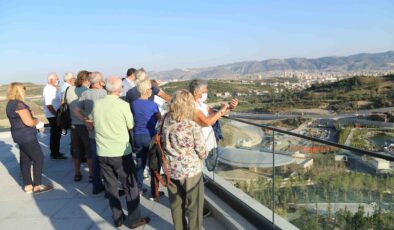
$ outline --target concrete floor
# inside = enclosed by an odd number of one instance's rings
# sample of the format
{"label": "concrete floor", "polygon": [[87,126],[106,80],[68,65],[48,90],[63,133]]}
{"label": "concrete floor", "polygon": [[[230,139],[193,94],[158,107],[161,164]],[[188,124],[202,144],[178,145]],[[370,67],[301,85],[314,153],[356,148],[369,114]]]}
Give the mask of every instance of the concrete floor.
{"label": "concrete floor", "polygon": [[[91,184],[88,183],[88,174],[86,168],[83,171],[83,180],[77,183],[73,181],[73,167],[71,159],[63,160],[51,160],[49,157],[48,140],[49,136],[39,137],[40,142],[45,156],[43,178],[44,185],[50,183],[55,187],[54,191],[36,195],[30,194],[25,194],[22,188],[22,179],[20,175],[19,162],[19,150],[13,142],[11,137],[10,132],[0,132],[0,229],[27,229],[31,230],[54,229],[116,229],[112,223],[111,212],[108,202],[103,196],[105,194],[91,195]],[[151,201],[145,197],[141,198],[142,215],[151,217],[151,222],[147,225],[138,229],[173,229],[171,214],[168,204],[169,203],[167,194],[161,199],[161,203]],[[204,229],[224,229],[223,224],[215,218],[215,215],[204,219]],[[63,136],[61,142],[61,152],[69,154],[69,136]],[[122,197],[123,207],[125,208],[125,199]],[[124,225],[119,229],[127,229]],[[150,182],[146,179],[145,183]]]}

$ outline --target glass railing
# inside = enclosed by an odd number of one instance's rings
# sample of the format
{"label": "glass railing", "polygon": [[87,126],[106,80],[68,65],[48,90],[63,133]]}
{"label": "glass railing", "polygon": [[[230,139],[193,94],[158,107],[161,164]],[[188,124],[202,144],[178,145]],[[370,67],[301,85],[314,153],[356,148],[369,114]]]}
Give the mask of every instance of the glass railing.
{"label": "glass railing", "polygon": [[[258,212],[274,225],[283,229],[297,228],[302,229],[394,229],[394,155],[388,150],[380,152],[373,152],[368,149],[358,149],[338,144],[339,133],[333,128],[323,127],[310,127],[306,125],[291,132],[263,125],[256,124],[249,120],[233,119],[222,119],[222,133],[225,139],[219,143],[217,155],[208,160],[208,168],[214,170],[206,173],[214,182],[223,185],[224,189],[231,190],[234,196],[243,201]],[[352,140],[360,141],[357,127],[353,132]],[[390,139],[386,137],[386,142],[394,142],[394,138]]]}

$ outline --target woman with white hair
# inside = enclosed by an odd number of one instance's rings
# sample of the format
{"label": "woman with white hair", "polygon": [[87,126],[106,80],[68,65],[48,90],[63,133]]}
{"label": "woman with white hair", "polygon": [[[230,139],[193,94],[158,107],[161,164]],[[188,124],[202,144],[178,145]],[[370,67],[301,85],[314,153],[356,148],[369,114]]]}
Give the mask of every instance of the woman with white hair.
{"label": "woman with white hair", "polygon": [[[39,119],[34,117],[32,112],[27,104],[24,103],[26,87],[22,83],[14,82],[9,85],[7,97],[8,101],[6,109],[7,116],[11,125],[11,134],[14,141],[19,145],[20,153],[20,165],[24,186],[24,190],[27,194],[32,192],[37,193],[48,191],[54,188],[51,186],[42,185],[43,155],[41,148],[36,136],[36,128],[43,129],[44,125]],[[31,175],[31,167],[33,163],[33,182]]]}
{"label": "woman with white hair", "polygon": [[[137,87],[140,97],[131,103],[132,111],[135,123],[135,128],[134,126],[133,133],[134,147],[136,152],[137,172],[137,181],[141,194],[145,193],[146,189],[143,189],[143,173],[147,162],[147,158],[150,144],[152,139],[156,134],[156,123],[161,119],[161,115],[156,104],[148,98],[152,95],[152,86],[149,80],[138,81]],[[151,195],[153,199],[157,199],[155,189],[154,178],[153,172],[151,172]],[[159,196],[163,194],[158,194]]]}

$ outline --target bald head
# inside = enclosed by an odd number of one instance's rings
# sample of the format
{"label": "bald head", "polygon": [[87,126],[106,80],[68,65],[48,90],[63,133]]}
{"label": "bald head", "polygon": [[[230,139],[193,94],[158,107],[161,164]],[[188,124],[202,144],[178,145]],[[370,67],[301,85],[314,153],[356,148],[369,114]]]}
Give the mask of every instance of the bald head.
{"label": "bald head", "polygon": [[111,76],[107,78],[106,83],[106,87],[108,94],[116,95],[120,96],[120,95],[122,88],[122,81],[120,77],[115,76]]}

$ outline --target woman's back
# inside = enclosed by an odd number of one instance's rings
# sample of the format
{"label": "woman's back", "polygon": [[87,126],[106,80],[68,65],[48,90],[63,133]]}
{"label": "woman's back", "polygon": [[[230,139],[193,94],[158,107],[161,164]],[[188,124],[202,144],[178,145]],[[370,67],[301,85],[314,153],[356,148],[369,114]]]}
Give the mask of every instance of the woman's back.
{"label": "woman's back", "polygon": [[135,125],[133,129],[135,135],[145,134],[149,134],[152,136],[156,134],[156,130],[155,129],[157,121],[156,117],[156,113],[160,113],[157,106],[153,101],[141,99],[137,99],[132,102],[132,109],[134,121]]}
{"label": "woman's back", "polygon": [[185,120],[178,122],[172,119],[171,116],[167,116],[164,120],[162,135],[163,147],[168,163],[171,178],[176,179],[182,179],[191,177],[201,172],[202,168],[202,161],[206,156],[207,154],[204,137],[202,133],[201,128],[198,124],[190,120]]}
{"label": "woman's back", "polygon": [[9,120],[11,127],[11,132],[14,142],[18,143],[22,143],[31,141],[35,136],[36,135],[36,131],[35,127],[30,127],[24,124],[20,116],[16,111],[21,110],[27,109],[30,113],[31,115],[31,111],[28,105],[26,105],[23,101],[17,100],[9,100],[7,104],[6,111],[7,116]]}

